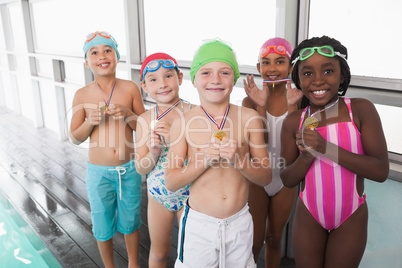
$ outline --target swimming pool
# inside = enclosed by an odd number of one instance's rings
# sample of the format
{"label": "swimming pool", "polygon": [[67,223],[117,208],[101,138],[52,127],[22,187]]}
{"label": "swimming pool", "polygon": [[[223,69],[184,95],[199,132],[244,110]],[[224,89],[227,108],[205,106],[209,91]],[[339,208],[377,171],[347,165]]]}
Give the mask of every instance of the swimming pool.
{"label": "swimming pool", "polygon": [[31,228],[18,213],[0,190],[0,267],[11,267],[16,268],[20,267],[39,268],[51,267],[52,268],[62,267]]}

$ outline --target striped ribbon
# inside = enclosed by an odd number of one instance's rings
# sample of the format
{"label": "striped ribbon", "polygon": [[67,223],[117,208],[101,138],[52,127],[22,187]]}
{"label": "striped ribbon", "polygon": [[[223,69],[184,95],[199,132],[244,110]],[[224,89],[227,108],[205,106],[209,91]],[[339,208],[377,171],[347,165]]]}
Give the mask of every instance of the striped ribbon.
{"label": "striped ribbon", "polygon": [[286,79],[272,80],[263,80],[263,83],[274,83],[288,81],[292,80],[289,78],[284,78]]}
{"label": "striped ribbon", "polygon": [[230,108],[230,103],[227,108],[223,118],[220,125],[218,127],[218,125],[215,119],[201,106],[200,106],[209,119],[217,126],[219,130],[222,130],[224,126],[225,122],[227,118],[228,113]]}
{"label": "striped ribbon", "polygon": [[180,103],[181,99],[180,99],[168,109],[159,116],[158,113],[158,106],[156,106],[156,120],[160,120],[163,117],[168,113]]}

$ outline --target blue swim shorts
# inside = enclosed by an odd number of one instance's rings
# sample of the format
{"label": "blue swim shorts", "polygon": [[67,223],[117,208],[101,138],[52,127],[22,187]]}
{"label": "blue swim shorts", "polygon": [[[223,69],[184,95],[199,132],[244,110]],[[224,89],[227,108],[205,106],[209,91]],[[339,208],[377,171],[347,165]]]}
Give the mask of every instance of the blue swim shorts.
{"label": "blue swim shorts", "polygon": [[138,229],[141,223],[140,216],[141,188],[142,177],[135,170],[134,160],[119,166],[103,166],[92,164],[87,161],[86,178],[86,186],[88,194],[88,198],[91,209],[91,217],[93,226],[92,230],[95,238],[100,241],[105,241],[111,239],[118,231],[124,234],[129,234]]}

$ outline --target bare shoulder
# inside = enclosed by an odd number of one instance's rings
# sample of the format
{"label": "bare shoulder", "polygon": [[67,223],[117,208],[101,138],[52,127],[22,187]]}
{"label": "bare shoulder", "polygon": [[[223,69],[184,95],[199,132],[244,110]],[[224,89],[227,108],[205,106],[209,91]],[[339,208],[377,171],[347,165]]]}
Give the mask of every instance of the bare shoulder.
{"label": "bare shoulder", "polygon": [[135,93],[139,92],[139,86],[134,82],[130,80],[121,79],[117,79],[117,80],[122,87],[131,92],[135,92]]}
{"label": "bare shoulder", "polygon": [[362,112],[371,110],[376,108],[375,107],[374,104],[370,101],[366,99],[362,98],[353,98],[349,99],[351,100],[352,111],[356,110],[357,111]]}
{"label": "bare shoulder", "polygon": [[300,121],[303,111],[303,109],[299,109],[293,112],[292,112],[286,116],[283,123],[283,127],[286,127],[287,130],[292,129],[298,129],[299,127]]}
{"label": "bare shoulder", "polygon": [[92,95],[93,95],[92,93],[94,89],[94,84],[93,82],[77,90],[74,95],[74,101],[72,101],[76,104],[93,103],[94,101]]}
{"label": "bare shoulder", "polygon": [[249,108],[255,109],[255,105],[253,101],[248,96],[244,98],[242,102],[242,106]]}

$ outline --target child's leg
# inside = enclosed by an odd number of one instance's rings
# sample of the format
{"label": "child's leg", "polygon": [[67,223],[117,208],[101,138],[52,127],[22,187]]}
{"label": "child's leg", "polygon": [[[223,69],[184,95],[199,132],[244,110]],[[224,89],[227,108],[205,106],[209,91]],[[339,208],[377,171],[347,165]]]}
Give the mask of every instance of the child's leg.
{"label": "child's leg", "polygon": [[284,228],[289,219],[292,209],[294,205],[294,201],[296,196],[296,188],[288,188],[283,186],[281,190],[274,196],[270,197],[268,213],[268,219],[266,228],[265,239],[265,263],[266,267],[279,267],[281,260],[282,237]]}
{"label": "child's leg", "polygon": [[169,210],[148,194],[148,223],[149,233],[151,241],[151,245],[149,257],[149,267],[166,267],[167,259],[170,252],[171,246],[171,233],[175,214]]}
{"label": "child's leg", "polygon": [[113,241],[114,240],[110,239],[106,241],[101,241],[97,240],[98,246],[101,256],[103,262],[105,266],[105,268],[113,268],[115,267],[113,257]]}
{"label": "child's leg", "polygon": [[342,225],[330,233],[327,244],[327,249],[325,259],[325,268],[340,267],[358,267],[365,250],[367,239],[367,231],[368,213],[367,204],[363,203]]}
{"label": "child's leg", "polygon": [[255,261],[257,262],[259,254],[263,245],[265,235],[266,221],[268,214],[268,207],[269,201],[268,196],[263,187],[257,185],[253,183],[250,183],[249,192],[249,197],[248,202],[253,221],[254,228],[253,243],[253,249],[252,249]]}
{"label": "child's leg", "polygon": [[324,267],[326,245],[328,237],[328,231],[323,228],[314,218],[307,209],[299,197],[295,209],[295,216],[293,224],[293,228],[292,241],[297,268],[320,268]]}
{"label": "child's leg", "polygon": [[129,260],[129,264],[128,267],[131,268],[139,268],[139,248],[140,236],[139,229],[138,229],[130,234],[125,235],[125,239],[128,256]]}

